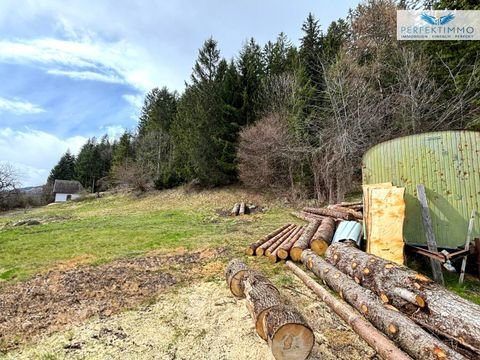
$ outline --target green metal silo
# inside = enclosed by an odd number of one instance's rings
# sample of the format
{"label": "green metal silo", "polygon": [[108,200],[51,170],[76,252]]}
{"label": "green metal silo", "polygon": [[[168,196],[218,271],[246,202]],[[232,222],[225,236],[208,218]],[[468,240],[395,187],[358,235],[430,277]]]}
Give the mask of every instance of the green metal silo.
{"label": "green metal silo", "polygon": [[[480,210],[480,132],[468,131],[443,131],[426,133],[403,137],[381,143],[369,149],[363,157],[362,170],[364,184],[391,182],[394,186],[405,187],[406,216],[404,226],[404,239],[408,244],[421,245],[426,244],[422,221],[416,193],[416,185],[421,183],[425,185],[435,236],[439,247],[448,248],[463,247],[466,239],[468,223],[472,210]],[[480,233],[480,220],[477,216],[474,228],[474,236],[478,237]]]}

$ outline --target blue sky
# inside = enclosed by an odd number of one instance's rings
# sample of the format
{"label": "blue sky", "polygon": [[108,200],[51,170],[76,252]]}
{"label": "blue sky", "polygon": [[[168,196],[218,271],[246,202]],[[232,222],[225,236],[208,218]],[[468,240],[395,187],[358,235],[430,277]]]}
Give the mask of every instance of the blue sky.
{"label": "blue sky", "polygon": [[23,186],[44,184],[50,170],[67,149],[76,153],[87,138],[106,134],[116,137],[126,129],[135,129],[144,94],[153,87],[166,86],[181,93],[189,76],[199,48],[210,35],[218,41],[222,56],[229,59],[236,56],[243,43],[252,36],[262,45],[283,31],[295,45],[301,36],[301,26],[309,12],[313,13],[325,30],[331,21],[346,16],[348,10],[359,2],[350,0],[326,1],[246,0],[239,2],[212,0],[196,1],[190,0],[168,1],[154,0],[118,1],[0,0],[0,161],[9,162],[17,169]]}

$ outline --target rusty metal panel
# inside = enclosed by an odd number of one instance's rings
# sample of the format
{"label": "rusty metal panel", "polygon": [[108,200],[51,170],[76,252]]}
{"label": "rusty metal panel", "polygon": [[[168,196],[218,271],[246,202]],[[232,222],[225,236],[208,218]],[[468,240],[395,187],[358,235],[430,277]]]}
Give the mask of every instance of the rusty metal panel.
{"label": "rusty metal panel", "polygon": [[[405,187],[405,194],[406,214],[404,226],[404,237],[407,244],[425,245],[426,241],[416,191],[416,184],[424,184],[427,194],[436,239],[439,247],[450,248],[463,247],[466,239],[469,217],[473,209],[480,210],[480,132],[468,131],[443,131],[420,134],[398,138],[374,146],[364,155],[362,166],[363,184],[369,184],[391,182],[394,186]],[[474,228],[474,237],[480,237],[480,219],[477,218]]]}

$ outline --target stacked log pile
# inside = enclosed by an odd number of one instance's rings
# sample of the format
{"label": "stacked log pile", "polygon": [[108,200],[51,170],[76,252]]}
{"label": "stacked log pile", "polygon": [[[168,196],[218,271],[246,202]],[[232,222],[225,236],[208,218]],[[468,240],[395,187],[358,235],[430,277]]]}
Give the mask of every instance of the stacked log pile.
{"label": "stacked log pile", "polygon": [[238,216],[245,215],[251,213],[252,210],[255,209],[255,205],[247,204],[243,201],[241,202],[235,203],[230,213],[232,217],[233,216]]}
{"label": "stacked log pile", "polygon": [[314,335],[311,328],[295,307],[285,304],[278,289],[262,274],[254,270],[248,269],[246,265],[237,259],[232,259],[225,270],[226,281],[233,295],[240,298],[245,298],[247,308],[253,320],[256,332],[261,338],[267,342],[276,360],[282,359],[303,360],[309,356],[314,344]]}
{"label": "stacked log pile", "polygon": [[286,224],[268,234],[262,238],[248,246],[244,252],[248,255],[267,256],[272,263],[282,260],[291,259],[296,262],[300,261],[302,252],[306,249],[310,248],[320,255],[324,254],[331,243],[338,224],[343,221],[360,221],[362,217],[362,208],[361,203],[342,203],[330,206],[330,208],[319,208],[305,207],[303,211],[291,214],[309,223],[303,227],[292,224]]}
{"label": "stacked log pile", "polygon": [[[309,223],[303,226],[286,224],[246,248],[247,255],[268,256],[272,263],[289,259],[302,263],[327,285],[339,295],[340,299],[336,298],[291,262],[286,265],[377,351],[378,355],[384,359],[480,359],[480,306],[461,298],[424,276],[402,265],[365,252],[357,248],[355,241],[362,237],[360,226],[363,220],[361,203],[341,203],[324,208],[307,207],[294,215]],[[270,290],[272,303],[271,308],[278,306],[278,292]],[[357,236],[345,235],[342,229],[352,225]],[[252,310],[252,317],[257,318],[262,310]],[[268,340],[268,330],[264,325],[263,330]],[[262,322],[271,318],[263,315]],[[252,300],[256,292],[250,290]],[[256,305],[262,309],[267,305]],[[233,293],[237,287],[231,287]]]}

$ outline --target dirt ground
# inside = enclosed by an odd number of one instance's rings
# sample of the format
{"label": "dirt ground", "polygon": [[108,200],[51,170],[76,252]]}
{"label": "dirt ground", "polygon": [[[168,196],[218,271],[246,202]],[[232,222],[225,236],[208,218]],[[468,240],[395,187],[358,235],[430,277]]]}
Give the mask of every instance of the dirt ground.
{"label": "dirt ground", "polygon": [[[243,300],[234,298],[227,288],[223,278],[224,261],[220,260],[223,250],[218,249],[168,256],[151,256],[143,258],[123,260],[99,267],[66,265],[66,269],[53,270],[24,283],[4,288],[0,292],[1,313],[0,318],[0,333],[4,350],[11,349],[2,356],[6,359],[198,359],[274,360],[268,347],[255,333],[253,324]],[[287,285],[279,286],[287,301],[296,304],[315,331],[316,343],[310,359],[336,360],[343,359],[376,359],[374,350],[369,347],[339,318],[296,278],[291,277]],[[29,345],[18,345],[27,340]],[[128,308],[135,310],[120,312]]]}

